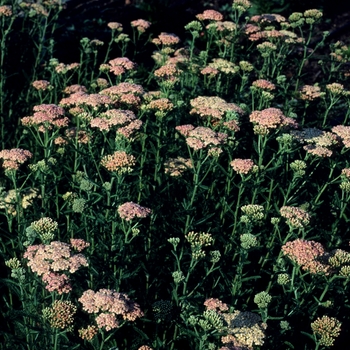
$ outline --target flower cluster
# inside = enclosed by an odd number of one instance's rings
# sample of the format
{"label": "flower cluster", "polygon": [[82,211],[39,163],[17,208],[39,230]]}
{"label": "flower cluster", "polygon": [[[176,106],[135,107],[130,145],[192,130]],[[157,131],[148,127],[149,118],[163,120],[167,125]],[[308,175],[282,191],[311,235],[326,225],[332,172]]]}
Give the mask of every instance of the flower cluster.
{"label": "flower cluster", "polygon": [[48,320],[52,328],[63,329],[71,329],[73,325],[74,320],[74,316],[77,310],[76,306],[69,301],[55,300],[51,307],[43,309],[43,317]]}
{"label": "flower cluster", "polygon": [[131,26],[135,28],[136,28],[139,33],[143,33],[151,26],[151,22],[142,19],[138,19],[138,20],[131,21]]}
{"label": "flower cluster", "polygon": [[19,200],[19,204],[22,208],[26,209],[33,204],[33,199],[38,197],[38,189],[29,189],[22,192],[16,194],[16,190],[13,189],[8,191],[3,191],[3,188],[0,187],[0,209],[6,209],[7,213],[13,216],[17,214],[16,210],[16,206],[17,200]]}
{"label": "flower cluster", "polygon": [[97,327],[93,325],[90,325],[85,328],[82,328],[78,330],[79,337],[83,339],[84,340],[91,341],[98,332],[98,328]]}
{"label": "flower cluster", "polygon": [[113,74],[117,76],[121,75],[127,71],[135,69],[136,65],[135,63],[130,60],[126,57],[120,57],[109,61],[109,71],[113,73]]}
{"label": "flower cluster", "polygon": [[149,208],[140,206],[141,205],[131,202],[126,202],[118,207],[118,213],[122,219],[127,220],[125,221],[130,221],[136,218],[144,218],[150,215],[152,211]]}
{"label": "flower cluster", "polygon": [[303,239],[298,239],[293,241],[289,242],[282,246],[282,250],[283,254],[289,257],[293,261],[299,265],[304,270],[314,274],[320,273],[329,274],[330,268],[325,262],[324,256],[325,252],[324,248],[320,243],[313,241],[307,241]]}
{"label": "flower cluster", "polygon": [[195,259],[199,259],[205,257],[205,252],[202,248],[207,246],[211,246],[213,244],[214,240],[211,234],[202,232],[196,232],[192,231],[185,235],[186,240],[190,243],[192,252],[192,257]]}
{"label": "flower cluster", "polygon": [[309,85],[304,85],[300,90],[299,97],[303,100],[308,101],[312,101],[318,98],[320,98],[324,96],[326,94],[323,92],[321,92],[321,88],[319,86],[313,85],[315,86]]}
{"label": "flower cluster", "polygon": [[21,120],[22,124],[26,126],[33,126],[37,127],[40,132],[44,132],[47,130],[51,130],[54,126],[58,128],[67,127],[69,120],[67,117],[64,117],[65,112],[63,108],[53,104],[43,104],[39,105],[33,107],[34,112],[33,116],[23,117]]}
{"label": "flower cluster", "polygon": [[229,309],[228,305],[220,300],[216,298],[210,298],[205,300],[204,305],[205,305],[207,310],[213,310],[217,312],[228,311]]}
{"label": "flower cluster", "polygon": [[228,103],[223,99],[219,97],[215,96],[199,96],[194,99],[190,100],[191,107],[193,107],[189,114],[197,114],[203,118],[210,117],[216,120],[221,120],[226,113],[233,113],[238,116],[243,115],[244,111],[240,107],[233,103]]}
{"label": "flower cluster", "polygon": [[223,16],[220,12],[213,10],[205,10],[203,13],[199,14],[196,15],[196,18],[202,21],[205,20],[217,21],[221,21],[223,20]]}
{"label": "flower cluster", "polygon": [[[84,106],[90,107],[94,110],[98,110],[102,106],[107,107],[114,104],[112,100],[107,94],[103,94],[101,93],[107,89],[105,89],[98,94],[88,94],[82,91],[76,92],[77,93],[72,93],[69,97],[61,99],[59,103],[60,106],[67,107],[73,106],[78,107],[86,107]],[[85,110],[80,110],[81,113]]]}
{"label": "flower cluster", "polygon": [[185,158],[178,156],[180,157],[174,158],[169,158],[164,164],[165,169],[165,173],[175,177],[182,176],[182,175],[186,170],[194,168],[193,167],[192,160],[187,158]]}
{"label": "flower cluster", "polygon": [[18,170],[21,164],[22,164],[27,161],[27,160],[33,156],[31,152],[27,150],[16,148],[13,149],[0,151],[0,159],[3,159],[3,163],[2,166],[4,169],[9,171],[14,170]]}
{"label": "flower cluster", "polygon": [[123,82],[114,86],[101,90],[99,94],[107,96],[114,102],[112,103],[117,103],[121,105],[128,105],[135,108],[140,106],[141,102],[141,97],[144,93],[144,90],[142,86],[134,83]]}
{"label": "flower cluster", "polygon": [[65,271],[71,273],[71,274],[75,272],[82,266],[89,266],[86,257],[82,254],[72,254],[72,246],[66,243],[54,241],[47,245],[42,244],[29,246],[24,254],[24,258],[28,260],[28,265],[33,272],[42,277],[42,280],[47,284],[46,288],[50,291],[56,291],[60,294],[67,293],[72,290],[69,277],[64,273],[60,274],[56,272]]}
{"label": "flower cluster", "polygon": [[126,153],[125,151],[116,151],[111,155],[107,155],[103,157],[101,161],[101,165],[108,170],[112,172],[115,172],[119,174],[128,173],[132,171],[132,167],[136,164],[134,156]]}
{"label": "flower cluster", "polygon": [[129,139],[133,133],[141,128],[142,124],[142,121],[137,119],[133,111],[129,110],[111,109],[101,114],[100,113],[99,117],[93,118],[90,122],[90,127],[95,127],[103,131],[108,131],[115,126],[119,126],[116,131],[120,134]]}
{"label": "flower cluster", "polygon": [[287,223],[291,226],[297,228],[302,228],[309,224],[310,220],[310,215],[304,210],[298,207],[284,206],[280,208],[280,212],[281,216],[287,219]]}
{"label": "flower cluster", "polygon": [[95,320],[99,329],[104,328],[108,331],[119,327],[118,316],[121,316],[123,320],[133,321],[143,316],[143,312],[141,310],[139,305],[133,301],[124,293],[118,293],[116,290],[102,289],[96,292],[90,289],[83,293],[83,294],[78,300],[83,306],[83,310],[89,313],[97,314]]}
{"label": "flower cluster", "polygon": [[242,159],[239,158],[235,159],[230,162],[230,166],[234,169],[233,170],[239,174],[244,175],[246,175],[256,170],[257,166],[255,165],[254,164],[253,160],[249,159]]}
{"label": "flower cluster", "polygon": [[180,42],[180,38],[176,35],[172,33],[168,33],[162,32],[159,36],[158,34],[158,38],[154,38],[152,41],[153,44],[159,45],[170,46],[178,44]]}
{"label": "flower cluster", "polygon": [[186,137],[186,142],[189,146],[195,150],[199,150],[207,148],[209,146],[218,146],[226,143],[226,140],[228,135],[224,133],[216,132],[206,127],[195,127],[191,125],[183,125],[178,127],[177,125],[176,130]]}
{"label": "flower cluster", "polygon": [[51,86],[49,81],[43,80],[37,80],[33,82],[32,85],[36,90],[40,91],[44,91],[46,90]]}
{"label": "flower cluster", "polygon": [[226,331],[229,335],[228,334],[227,338],[222,339],[224,343],[228,344],[232,343],[243,348],[253,349],[254,346],[260,346],[264,344],[265,333],[264,332],[267,327],[266,323],[262,323],[259,315],[247,311],[243,312],[236,310],[232,313],[222,313],[223,317],[227,325],[226,327]]}
{"label": "flower cluster", "polygon": [[230,74],[234,75],[238,73],[240,69],[240,67],[229,61],[221,58],[216,58],[212,60],[212,61],[208,66],[211,68],[216,69],[220,72],[224,73],[225,74]]}
{"label": "flower cluster", "polygon": [[298,126],[297,122],[294,119],[284,116],[282,110],[275,108],[268,108],[261,111],[253,111],[249,117],[250,121],[260,128],[262,128],[266,134],[272,129],[283,128],[289,127],[290,128],[297,128]]}
{"label": "flower cluster", "polygon": [[350,126],[339,125],[332,127],[332,132],[336,134],[341,140],[345,148],[350,148]]}
{"label": "flower cluster", "polygon": [[339,336],[341,329],[341,322],[333,317],[325,316],[320,317],[322,318],[318,318],[313,322],[311,324],[311,328],[314,333],[319,339],[319,344],[323,346],[327,346],[328,347],[333,346],[335,339]]}

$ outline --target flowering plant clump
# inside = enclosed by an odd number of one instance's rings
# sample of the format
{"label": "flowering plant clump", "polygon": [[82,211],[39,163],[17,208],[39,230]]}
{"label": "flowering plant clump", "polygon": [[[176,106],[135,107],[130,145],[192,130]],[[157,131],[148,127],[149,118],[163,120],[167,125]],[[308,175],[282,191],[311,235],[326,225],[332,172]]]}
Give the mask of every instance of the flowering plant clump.
{"label": "flowering plant clump", "polygon": [[320,349],[324,347],[346,348],[350,301],[350,164],[348,155],[350,146],[350,42],[347,28],[337,31],[340,22],[315,8],[299,8],[298,3],[275,1],[274,11],[267,2],[242,0],[211,1],[209,8],[192,5],[188,10],[174,2],[127,0],[124,6],[109,6],[108,1],[43,0],[39,1],[0,1],[0,164],[4,171],[0,181],[0,248],[4,262],[2,271],[1,344],[5,349],[92,349],[187,350]]}

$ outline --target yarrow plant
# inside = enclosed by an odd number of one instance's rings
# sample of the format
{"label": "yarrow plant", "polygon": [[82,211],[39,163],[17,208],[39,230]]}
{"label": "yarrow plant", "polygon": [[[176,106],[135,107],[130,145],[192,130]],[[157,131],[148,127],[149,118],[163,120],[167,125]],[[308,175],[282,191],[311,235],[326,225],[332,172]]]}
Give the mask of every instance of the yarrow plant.
{"label": "yarrow plant", "polygon": [[[1,217],[0,253],[2,302],[0,306],[1,346],[7,349],[58,349],[221,350],[346,348],[349,300],[350,262],[349,228],[350,168],[348,156],[350,145],[350,53],[347,35],[342,43],[332,21],[323,21],[323,13],[317,8],[288,13],[289,3],[279,13],[257,13],[260,5],[247,0],[217,1],[195,13],[170,4],[154,7],[154,1],[126,1],[118,13],[104,2],[44,1],[0,1],[0,213]],[[165,27],[168,12],[178,25]],[[142,10],[143,18],[133,16],[135,6]],[[69,27],[69,37],[60,28]]]}

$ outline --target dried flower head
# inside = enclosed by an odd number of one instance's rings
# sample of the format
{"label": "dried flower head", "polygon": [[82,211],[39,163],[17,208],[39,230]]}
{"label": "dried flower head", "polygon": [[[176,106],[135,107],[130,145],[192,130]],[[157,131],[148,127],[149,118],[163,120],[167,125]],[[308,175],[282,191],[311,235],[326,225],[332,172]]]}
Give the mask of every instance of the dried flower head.
{"label": "dried flower head", "polygon": [[127,154],[125,151],[116,151],[111,155],[107,155],[103,157],[101,161],[101,165],[108,170],[113,172],[117,172],[119,174],[128,173],[132,171],[132,167],[136,164],[135,157],[132,155]]}
{"label": "dried flower head", "polygon": [[164,164],[165,169],[165,173],[175,177],[182,176],[182,175],[186,170],[194,168],[193,167],[192,160],[187,158],[185,158],[178,156],[180,157],[174,158],[169,158]]}
{"label": "dried flower head", "polygon": [[323,92],[321,92],[321,88],[319,86],[315,85],[304,85],[300,90],[300,95],[299,95],[302,100],[308,101],[312,101],[318,98],[320,98],[324,96],[326,94]]}

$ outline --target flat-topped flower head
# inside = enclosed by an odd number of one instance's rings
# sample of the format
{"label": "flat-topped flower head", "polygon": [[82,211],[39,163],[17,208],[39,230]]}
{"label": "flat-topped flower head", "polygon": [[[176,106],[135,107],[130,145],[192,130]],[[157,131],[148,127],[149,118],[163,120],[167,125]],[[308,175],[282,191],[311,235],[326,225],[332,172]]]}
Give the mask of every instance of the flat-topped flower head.
{"label": "flat-topped flower head", "polygon": [[159,36],[158,34],[158,38],[153,39],[152,42],[157,45],[158,45],[170,46],[178,44],[180,42],[180,38],[176,35],[172,33],[170,33],[162,32]]}
{"label": "flat-topped flower head", "polygon": [[239,174],[243,174],[246,175],[254,171],[254,165],[255,167],[253,160],[249,159],[242,159],[238,158],[233,160],[230,162],[230,166],[234,169],[233,170]]}
{"label": "flat-topped flower head", "polygon": [[8,17],[12,16],[13,12],[12,10],[12,6],[8,5],[4,5],[0,6],[0,18],[3,17]]}
{"label": "flat-topped flower head", "polygon": [[297,128],[298,126],[297,122],[293,119],[285,116],[281,110],[277,108],[268,108],[261,111],[254,111],[250,114],[249,118],[251,122],[258,126],[263,127],[269,130],[269,129],[286,128],[286,127],[293,128]]}
{"label": "flat-topped flower head", "polygon": [[126,153],[125,151],[117,151],[113,153],[114,154],[104,156],[101,161],[101,165],[108,170],[120,174],[131,172],[133,167],[136,163],[136,160],[134,156]]}
{"label": "flat-topped flower head", "polygon": [[259,89],[266,90],[270,91],[275,90],[276,86],[272,83],[269,81],[265,79],[258,79],[252,83],[252,86]]}
{"label": "flat-topped flower head", "polygon": [[233,113],[239,116],[243,115],[244,111],[237,105],[233,103],[228,103],[223,99],[219,97],[215,96],[199,96],[194,99],[190,100],[190,105],[193,107],[189,114],[197,114],[203,118],[210,117],[219,120],[223,119],[226,113]]}
{"label": "flat-topped flower head", "polygon": [[197,127],[190,131],[189,131],[186,141],[187,145],[195,150],[205,149],[209,146],[218,146],[226,143],[228,135],[220,132],[216,132],[209,128],[205,127]]}
{"label": "flat-topped flower head", "polygon": [[120,33],[123,29],[123,25],[121,23],[117,22],[109,22],[107,25],[108,27],[114,31],[115,30],[119,31]]}
{"label": "flat-topped flower head", "polygon": [[142,19],[138,19],[131,22],[131,26],[137,29],[138,32],[143,33],[151,26],[151,22]]}
{"label": "flat-topped flower head", "polygon": [[44,91],[48,89],[51,85],[49,81],[45,80],[37,80],[33,82],[32,85],[36,90],[40,91]]}
{"label": "flat-topped flower head", "polygon": [[[85,291],[81,297],[77,300],[83,305],[83,310],[89,313],[99,314],[96,320],[99,328],[105,327],[107,330],[108,324],[111,329],[116,327],[111,327],[112,324],[116,325],[117,321],[117,316],[121,316],[125,320],[133,321],[137,318],[142,317],[143,313],[138,304],[131,300],[126,294],[118,292],[112,289],[101,289],[96,292],[90,289]],[[115,317],[109,319],[106,315],[111,315]]]}
{"label": "flat-topped flower head", "polygon": [[340,335],[342,323],[334,317],[330,317],[325,315],[316,319],[315,321],[311,323],[311,327],[313,332],[319,339],[319,344],[322,346],[330,347],[334,345],[335,339]]}
{"label": "flat-topped flower head", "polygon": [[325,274],[329,274],[330,270],[330,266],[322,261],[324,260],[325,251],[323,247],[320,243],[313,241],[309,241],[302,239],[299,239],[289,242],[282,246],[282,252],[293,261],[303,268],[302,269],[309,272],[313,274],[321,273]]}
{"label": "flat-topped flower head", "polygon": [[203,13],[199,14],[196,15],[196,18],[202,21],[204,20],[221,21],[223,20],[223,16],[220,12],[213,10],[205,10]]}
{"label": "flat-topped flower head", "polygon": [[281,216],[287,219],[287,223],[291,226],[297,228],[302,228],[309,224],[310,220],[310,215],[304,210],[298,207],[284,206],[280,208],[280,212]]}
{"label": "flat-topped flower head", "polygon": [[28,159],[32,158],[33,155],[30,151],[18,148],[13,148],[15,149],[5,150],[0,151],[0,159],[3,159],[3,162],[2,167],[6,170],[18,170],[21,164],[25,163]]}
{"label": "flat-topped flower head", "polygon": [[33,116],[23,117],[21,120],[22,124],[26,126],[33,126],[37,127],[40,132],[44,132],[47,130],[51,130],[54,126],[58,128],[66,127],[68,125],[69,119],[64,116],[65,112],[63,108],[58,106],[54,104],[44,104],[38,105],[33,108],[34,112]]}
{"label": "flat-topped flower head", "polygon": [[152,211],[149,208],[140,206],[140,205],[133,202],[126,202],[118,207],[118,213],[122,219],[127,220],[125,221],[130,221],[136,218],[145,218],[150,215]]}
{"label": "flat-topped flower head", "polygon": [[323,92],[321,92],[321,88],[319,86],[313,85],[304,85],[300,90],[299,97],[303,100],[308,101],[312,101],[319,98],[323,97],[326,94]]}

